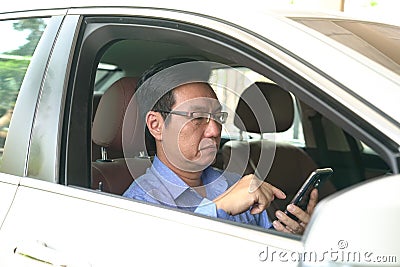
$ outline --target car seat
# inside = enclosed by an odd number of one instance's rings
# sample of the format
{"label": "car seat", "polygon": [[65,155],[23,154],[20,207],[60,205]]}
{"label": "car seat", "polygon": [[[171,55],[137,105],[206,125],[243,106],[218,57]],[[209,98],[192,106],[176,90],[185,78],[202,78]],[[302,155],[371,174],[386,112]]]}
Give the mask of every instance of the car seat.
{"label": "car seat", "polygon": [[[293,123],[294,117],[294,104],[291,95],[274,83],[258,82],[244,90],[237,106],[234,123],[241,131],[260,134],[260,139],[238,140],[231,140],[225,143],[222,148],[222,155],[224,163],[224,168],[229,171],[238,172],[243,175],[257,172],[259,178],[283,190],[287,196],[286,200],[275,199],[271,204],[267,211],[271,219],[275,217],[275,210],[284,210],[309,175],[317,166],[310,156],[308,155],[300,148],[287,142],[276,142],[273,140],[262,139],[263,133],[272,133],[275,129],[277,133],[287,131]],[[250,107],[249,103],[251,104],[255,102],[268,104],[272,114],[270,118],[274,120],[275,127],[260,124],[256,117],[255,110],[258,107]],[[322,198],[335,191],[335,187],[328,181],[320,189],[319,196]],[[268,114],[262,114],[263,118],[268,117]],[[266,98],[260,102],[262,97]]]}
{"label": "car seat", "polygon": [[[126,190],[135,178],[145,173],[145,171],[151,164],[150,157],[145,154],[146,149],[144,139],[144,128],[139,119],[138,120],[137,106],[133,97],[136,87],[137,78],[123,77],[111,85],[101,98],[97,108],[92,127],[92,141],[97,145],[101,147],[101,159],[92,162],[92,173],[91,188],[120,195]],[[119,158],[108,158],[109,151],[113,151],[113,154],[124,155]]]}

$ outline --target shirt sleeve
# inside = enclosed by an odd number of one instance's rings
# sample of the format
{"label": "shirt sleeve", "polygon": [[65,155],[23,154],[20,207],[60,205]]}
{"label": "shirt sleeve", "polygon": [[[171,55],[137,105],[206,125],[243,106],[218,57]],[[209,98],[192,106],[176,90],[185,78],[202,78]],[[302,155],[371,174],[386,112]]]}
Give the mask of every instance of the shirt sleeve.
{"label": "shirt sleeve", "polygon": [[217,211],[215,203],[205,198],[204,198],[197,207],[194,211],[196,213],[212,217],[217,217]]}
{"label": "shirt sleeve", "polygon": [[247,211],[237,215],[230,215],[223,210],[218,208],[217,213],[217,217],[220,218],[228,220],[242,223],[251,225],[255,225],[264,228],[270,228],[272,227],[272,223],[271,223],[265,210],[262,212],[258,214],[254,214],[254,215],[250,213],[250,209]]}
{"label": "shirt sleeve", "polygon": [[272,226],[271,222],[270,222],[268,217],[266,211],[261,212],[263,213],[252,215],[249,210],[241,214],[235,215],[230,215],[221,209],[217,209],[215,203],[205,198],[204,198],[197,208],[196,208],[194,212],[200,214],[212,217],[214,217],[246,224],[256,225],[265,228],[271,228]]}

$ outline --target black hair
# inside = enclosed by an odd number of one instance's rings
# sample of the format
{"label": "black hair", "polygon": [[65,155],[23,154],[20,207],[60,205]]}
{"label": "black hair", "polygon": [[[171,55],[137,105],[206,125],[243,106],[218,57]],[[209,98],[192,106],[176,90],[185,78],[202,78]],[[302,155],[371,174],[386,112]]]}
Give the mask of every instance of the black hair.
{"label": "black hair", "polygon": [[[155,110],[171,111],[172,107],[175,103],[173,89],[183,84],[194,82],[208,82],[210,74],[210,68],[203,62],[190,58],[173,58],[164,60],[152,66],[143,73],[137,84],[136,97],[140,112],[140,116],[144,119],[148,111]],[[168,115],[167,113],[161,113],[161,114],[165,120]]]}

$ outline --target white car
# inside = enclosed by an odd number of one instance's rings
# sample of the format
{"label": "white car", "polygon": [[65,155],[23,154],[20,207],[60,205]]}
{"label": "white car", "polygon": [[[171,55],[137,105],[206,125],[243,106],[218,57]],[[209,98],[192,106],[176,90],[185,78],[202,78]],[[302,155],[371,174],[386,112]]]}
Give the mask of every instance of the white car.
{"label": "white car", "polygon": [[[400,107],[400,26],[349,18],[338,14],[266,10],[250,4],[236,7],[233,2],[203,1],[197,5],[181,1],[138,1],[103,3],[96,1],[54,1],[50,3],[10,3],[0,11],[0,30],[2,37],[0,48],[0,126],[1,163],[0,170],[0,266],[134,266],[139,265],[200,266],[400,266]],[[273,218],[273,210],[284,208],[314,168],[330,167],[335,171],[330,180],[331,190],[323,193],[304,234],[300,236],[223,220],[125,198],[121,195],[133,180],[149,167],[154,152],[151,148],[125,144],[126,137],[135,129],[125,115],[131,95],[121,101],[118,89],[134,82],[148,67],[161,60],[176,57],[189,57],[212,63],[214,67],[210,81],[230,117],[225,125],[215,167],[233,170],[242,174],[255,172],[287,193],[287,201],[274,201],[267,213]],[[263,109],[271,110],[274,117],[274,131],[249,126],[253,115],[242,111],[240,100],[255,84],[265,96]],[[262,158],[259,151],[270,151],[275,152]],[[249,104],[257,109],[257,98]],[[241,117],[242,125],[235,120],[235,114]],[[285,122],[282,128],[279,119],[283,116]]]}

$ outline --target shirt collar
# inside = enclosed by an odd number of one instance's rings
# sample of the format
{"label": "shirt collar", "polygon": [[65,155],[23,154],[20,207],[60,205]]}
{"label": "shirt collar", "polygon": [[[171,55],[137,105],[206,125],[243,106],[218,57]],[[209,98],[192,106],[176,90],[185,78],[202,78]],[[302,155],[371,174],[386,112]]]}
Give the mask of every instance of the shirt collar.
{"label": "shirt collar", "polygon": [[156,156],[155,155],[151,169],[153,173],[157,176],[160,181],[165,187],[169,192],[174,199],[178,198],[185,190],[189,189],[189,186],[181,179],[170,169]]}
{"label": "shirt collar", "polygon": [[[152,164],[151,171],[157,176],[160,181],[166,188],[169,192],[173,198],[175,200],[187,190],[191,189],[185,182],[170,169],[156,156],[155,156]],[[210,165],[202,172],[201,178],[206,189],[207,194],[207,198],[212,200],[224,192],[225,192],[228,187],[228,184],[226,180],[219,171],[214,170]]]}

